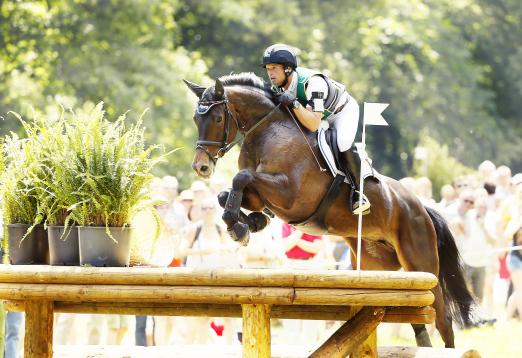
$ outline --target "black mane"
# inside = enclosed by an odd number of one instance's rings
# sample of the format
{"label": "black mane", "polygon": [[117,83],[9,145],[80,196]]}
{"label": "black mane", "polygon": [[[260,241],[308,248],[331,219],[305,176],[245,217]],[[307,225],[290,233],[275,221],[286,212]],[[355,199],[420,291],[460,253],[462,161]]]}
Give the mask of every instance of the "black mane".
{"label": "black mane", "polygon": [[244,73],[233,74],[220,77],[219,79],[225,87],[228,86],[243,86],[257,89],[263,92],[266,97],[273,99],[273,92],[270,85],[261,78],[251,72],[242,72]]}

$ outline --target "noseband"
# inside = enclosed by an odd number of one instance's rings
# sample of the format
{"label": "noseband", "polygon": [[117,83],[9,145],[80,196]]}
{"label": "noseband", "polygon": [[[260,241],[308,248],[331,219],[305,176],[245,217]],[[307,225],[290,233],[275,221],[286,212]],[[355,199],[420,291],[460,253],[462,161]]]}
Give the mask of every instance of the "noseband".
{"label": "noseband", "polygon": [[[218,159],[222,157],[236,144],[244,138],[260,125],[267,120],[270,116],[280,105],[275,106],[270,112],[257,121],[250,129],[243,133],[245,126],[239,124],[238,120],[232,114],[228,106],[229,99],[225,98],[226,99],[215,101],[199,101],[196,111],[199,114],[206,114],[215,106],[223,104],[224,106],[225,118],[223,138],[221,141],[199,140],[196,143],[196,150],[200,149],[204,151],[212,161],[215,166]],[[243,134],[243,138],[240,138],[229,143],[227,141],[230,131],[231,119],[233,119],[239,131]],[[208,148],[210,146],[217,146],[218,150],[215,155],[211,154]]]}

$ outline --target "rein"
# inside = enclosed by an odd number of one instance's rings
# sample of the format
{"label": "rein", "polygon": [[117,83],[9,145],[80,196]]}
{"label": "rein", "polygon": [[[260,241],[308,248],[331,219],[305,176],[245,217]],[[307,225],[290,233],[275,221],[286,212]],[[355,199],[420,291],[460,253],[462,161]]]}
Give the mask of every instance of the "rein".
{"label": "rein", "polygon": [[[280,103],[276,106],[268,113],[258,120],[256,122],[251,128],[245,131],[245,126],[240,125],[238,120],[232,114],[228,106],[229,99],[225,99],[217,101],[202,101],[198,102],[197,114],[206,114],[216,105],[224,104],[225,108],[225,129],[222,141],[198,140],[196,143],[196,149],[200,149],[206,152],[206,153],[215,165],[218,159],[222,157],[235,145],[246,138],[251,133],[262,124],[268,120],[274,111],[280,107]],[[242,133],[243,137],[235,140],[229,143],[227,141],[230,131],[230,126],[231,122],[230,118],[233,119],[239,131]],[[218,150],[215,155],[212,155],[208,149],[208,146],[218,146]]]}

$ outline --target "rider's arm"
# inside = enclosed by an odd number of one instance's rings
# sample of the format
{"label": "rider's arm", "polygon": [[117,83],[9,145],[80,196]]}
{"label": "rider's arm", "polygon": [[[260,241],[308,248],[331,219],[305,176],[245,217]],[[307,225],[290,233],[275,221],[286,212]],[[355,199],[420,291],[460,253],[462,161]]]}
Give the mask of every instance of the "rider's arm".
{"label": "rider's arm", "polygon": [[319,128],[321,119],[323,116],[323,114],[318,112],[313,112],[310,106],[308,106],[305,108],[302,106],[298,106],[300,107],[296,109],[292,109],[297,118],[301,123],[304,127],[313,132],[317,131]]}
{"label": "rider's arm", "polygon": [[[304,127],[313,132],[317,131],[319,128],[321,119],[322,119],[324,110],[323,105],[316,107],[312,104],[308,104],[305,109],[301,106],[293,111],[301,123]],[[306,89],[306,96],[308,101],[310,101],[314,92],[321,94],[323,99],[319,100],[323,103],[328,94],[328,86],[324,78],[320,76],[312,76],[309,80]]]}

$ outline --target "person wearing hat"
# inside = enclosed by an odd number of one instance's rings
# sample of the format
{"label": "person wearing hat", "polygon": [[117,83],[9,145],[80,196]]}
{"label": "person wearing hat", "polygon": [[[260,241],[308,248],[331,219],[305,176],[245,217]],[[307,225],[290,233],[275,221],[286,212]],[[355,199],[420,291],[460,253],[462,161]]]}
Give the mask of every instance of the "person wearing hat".
{"label": "person wearing hat", "polygon": [[357,215],[360,211],[367,214],[370,207],[370,201],[364,195],[362,205],[359,209],[359,199],[358,195],[361,163],[354,141],[357,132],[359,117],[359,106],[357,102],[346,90],[345,86],[329,78],[321,72],[301,67],[298,67],[297,57],[294,48],[284,44],[274,44],[266,49],[262,58],[262,66],[265,68],[278,102],[288,107],[304,127],[313,132],[319,129],[321,120],[328,120],[329,124],[335,128],[337,135],[337,145],[343,156],[345,173],[351,180],[353,187],[351,200],[353,213]]}

